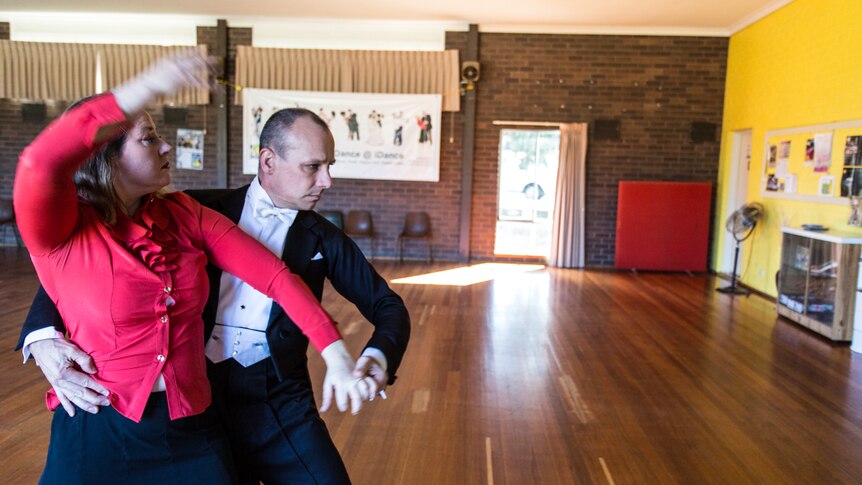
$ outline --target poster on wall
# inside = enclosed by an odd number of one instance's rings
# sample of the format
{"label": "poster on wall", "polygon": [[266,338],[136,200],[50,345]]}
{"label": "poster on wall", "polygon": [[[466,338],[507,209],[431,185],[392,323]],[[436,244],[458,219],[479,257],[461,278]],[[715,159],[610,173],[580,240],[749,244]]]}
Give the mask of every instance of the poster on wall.
{"label": "poster on wall", "polygon": [[814,173],[823,173],[828,172],[831,164],[832,146],[832,132],[828,133],[820,133],[814,135]]}
{"label": "poster on wall", "polygon": [[260,131],[272,113],[284,108],[299,107],[310,109],[328,124],[335,140],[335,164],[330,168],[333,178],[423,181],[439,182],[440,140],[440,123],[442,111],[442,97],[438,95],[347,93],[249,89],[243,89],[243,174],[257,174]]}
{"label": "poster on wall", "polygon": [[177,169],[192,170],[203,170],[203,158],[204,132],[201,130],[177,129],[176,156]]}
{"label": "poster on wall", "polygon": [[786,175],[785,180],[784,193],[795,194],[797,191],[798,182],[797,175],[792,173]]}
{"label": "poster on wall", "polygon": [[775,171],[775,176],[780,179],[785,179],[789,171],[789,161],[786,159],[780,159],[777,163]]}

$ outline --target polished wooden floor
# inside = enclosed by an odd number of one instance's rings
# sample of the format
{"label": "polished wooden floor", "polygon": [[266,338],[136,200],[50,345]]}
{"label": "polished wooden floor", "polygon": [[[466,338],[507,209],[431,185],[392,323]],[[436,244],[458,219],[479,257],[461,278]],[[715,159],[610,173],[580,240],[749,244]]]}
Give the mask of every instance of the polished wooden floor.
{"label": "polished wooden floor", "polygon": [[[862,483],[862,355],[852,354],[846,345],[835,345],[777,316],[773,303],[758,297],[730,297],[713,291],[722,281],[705,275],[647,274],[547,269],[469,286],[392,285],[406,300],[414,322],[410,348],[387,401],[376,400],[357,417],[330,413],[324,417],[357,485],[420,484],[823,484]],[[0,361],[0,458],[4,483],[35,484],[43,464],[51,418],[41,402],[46,385],[34,364],[23,365],[12,349],[37,282],[25,252],[0,249],[0,347],[8,349]],[[329,290],[324,306],[338,319],[351,349],[358,352],[370,331],[357,312]],[[381,262],[376,265],[387,279],[450,268],[453,264],[398,264]],[[323,363],[315,354],[312,372],[319,383]]]}

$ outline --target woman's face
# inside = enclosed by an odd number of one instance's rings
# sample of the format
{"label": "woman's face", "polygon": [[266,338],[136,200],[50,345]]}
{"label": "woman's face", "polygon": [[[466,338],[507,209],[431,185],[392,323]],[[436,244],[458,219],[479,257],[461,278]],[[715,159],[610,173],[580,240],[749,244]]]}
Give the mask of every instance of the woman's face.
{"label": "woman's face", "polygon": [[170,184],[171,180],[169,154],[172,147],[160,137],[156,131],[155,125],[151,117],[145,113],[136,120],[127,134],[126,139],[121,149],[115,172],[114,185],[119,195],[127,202],[156,191]]}

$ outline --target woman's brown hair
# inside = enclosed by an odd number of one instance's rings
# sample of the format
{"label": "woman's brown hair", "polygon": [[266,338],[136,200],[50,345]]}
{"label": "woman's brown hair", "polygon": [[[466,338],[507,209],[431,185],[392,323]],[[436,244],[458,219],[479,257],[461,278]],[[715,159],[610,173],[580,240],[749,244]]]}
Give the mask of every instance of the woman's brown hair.
{"label": "woman's brown hair", "polygon": [[117,219],[117,209],[122,203],[113,185],[114,167],[127,136],[124,130],[120,136],[107,142],[89,157],[79,168],[75,173],[73,178],[79,198],[88,202],[95,208],[104,222],[109,225],[115,224]]}
{"label": "woman's brown hair", "polygon": [[[76,171],[73,178],[79,198],[88,202],[93,206],[107,225],[114,225],[117,220],[117,210],[122,207],[122,202],[113,185],[115,167],[128,136],[127,129],[122,129],[118,136],[105,143],[92,154]],[[68,108],[66,112],[74,109],[96,96],[88,96],[77,101]],[[156,195],[161,195],[166,191],[162,188]]]}

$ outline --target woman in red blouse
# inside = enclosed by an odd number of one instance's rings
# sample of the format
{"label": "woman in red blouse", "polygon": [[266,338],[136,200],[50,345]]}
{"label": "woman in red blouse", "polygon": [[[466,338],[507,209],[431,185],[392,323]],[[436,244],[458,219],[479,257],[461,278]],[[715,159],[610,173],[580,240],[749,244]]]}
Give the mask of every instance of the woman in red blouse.
{"label": "woman in red blouse", "polygon": [[[297,275],[292,275],[281,260],[218,213],[205,208],[183,193],[162,193],[170,181],[169,145],[160,137],[150,116],[141,111],[150,101],[184,87],[206,87],[209,60],[194,51],[160,61],[144,73],[109,93],[84,101],[56,120],[22,153],[15,178],[14,198],[17,220],[40,280],[64,319],[72,341],[91,355],[99,371],[92,377],[107,390],[109,403],[97,414],[55,412],[46,467],[40,483],[232,483],[233,475],[228,448],[214,413],[210,411],[210,386],[206,378],[202,312],[208,293],[207,260],[242,279],[280,304],[321,353],[327,365],[324,393],[334,393],[342,411],[349,400],[354,413],[377,391],[373,379],[356,380],[350,375],[354,365],[332,321]],[[60,403],[52,390],[46,400],[53,411]]]}

